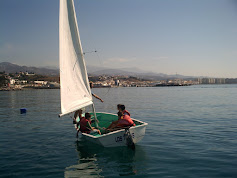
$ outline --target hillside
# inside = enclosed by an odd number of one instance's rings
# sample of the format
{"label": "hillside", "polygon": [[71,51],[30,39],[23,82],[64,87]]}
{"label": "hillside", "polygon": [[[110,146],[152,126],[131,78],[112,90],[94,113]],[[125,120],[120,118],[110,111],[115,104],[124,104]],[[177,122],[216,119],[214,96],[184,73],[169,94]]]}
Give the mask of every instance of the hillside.
{"label": "hillside", "polygon": [[[106,75],[115,76],[113,75],[131,76],[152,80],[162,80],[178,78],[182,79],[183,78],[193,78],[193,77],[178,75],[169,75],[161,73],[156,73],[144,71],[140,69],[136,68],[131,68],[115,69],[100,67],[91,66],[87,66],[87,70],[89,74],[90,75],[95,76]],[[42,68],[32,67],[22,66],[15,64],[14,64],[7,62],[3,62],[1,63],[0,64],[0,72],[6,71],[4,72],[8,73],[25,72],[32,72],[36,74],[47,75],[59,75],[59,69],[54,69]]]}
{"label": "hillside", "polygon": [[36,74],[47,75],[59,75],[59,70],[53,69],[42,68],[32,67],[22,66],[15,64],[14,64],[7,62],[3,62],[1,63],[0,64],[0,72],[6,71],[4,72],[8,73],[25,72],[32,72]]}

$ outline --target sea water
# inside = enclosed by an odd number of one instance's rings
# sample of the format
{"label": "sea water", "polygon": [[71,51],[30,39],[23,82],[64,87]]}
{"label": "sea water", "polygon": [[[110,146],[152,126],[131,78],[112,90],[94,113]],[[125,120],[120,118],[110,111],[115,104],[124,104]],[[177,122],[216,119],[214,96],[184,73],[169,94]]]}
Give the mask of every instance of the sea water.
{"label": "sea water", "polygon": [[[31,90],[0,92],[0,177],[117,177],[121,176],[150,177],[206,177],[237,177],[237,85],[197,85],[184,87],[120,88],[107,88],[93,89],[93,92],[103,98],[104,104],[95,99],[96,110],[113,113],[117,112],[116,105],[120,103],[124,104],[134,118],[148,123],[146,134],[142,141],[137,144],[135,150],[126,147],[110,148],[105,148],[80,140],[76,142],[76,133],[70,116],[58,118],[60,111],[60,90]],[[27,108],[26,114],[20,114],[20,108]]]}

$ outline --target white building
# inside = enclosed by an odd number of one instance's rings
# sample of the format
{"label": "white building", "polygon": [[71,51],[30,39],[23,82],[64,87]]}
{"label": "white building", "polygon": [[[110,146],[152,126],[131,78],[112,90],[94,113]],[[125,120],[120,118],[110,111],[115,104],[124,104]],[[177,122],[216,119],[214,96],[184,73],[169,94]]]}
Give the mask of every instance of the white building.
{"label": "white building", "polygon": [[48,82],[46,81],[34,81],[34,84],[41,85],[47,85]]}

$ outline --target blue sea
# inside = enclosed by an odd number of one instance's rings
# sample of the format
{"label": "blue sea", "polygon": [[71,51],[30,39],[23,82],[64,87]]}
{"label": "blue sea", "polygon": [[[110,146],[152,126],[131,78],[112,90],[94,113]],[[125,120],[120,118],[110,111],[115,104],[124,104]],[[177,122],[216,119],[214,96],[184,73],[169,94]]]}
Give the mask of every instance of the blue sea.
{"label": "blue sea", "polygon": [[[70,116],[58,117],[60,110],[60,90],[31,90],[0,92],[0,177],[100,177],[118,177],[122,176],[133,177],[153,177],[208,178],[237,178],[237,85],[194,85],[196,86],[176,87],[127,88],[101,88],[92,90],[103,99],[105,103],[95,100],[96,110],[113,113],[117,112],[116,105],[120,103],[125,104],[133,117],[148,123],[146,134],[142,141],[137,144],[135,150],[126,147],[110,148],[104,148],[81,140],[77,141],[74,127]],[[20,114],[20,108],[27,108],[27,114]]]}

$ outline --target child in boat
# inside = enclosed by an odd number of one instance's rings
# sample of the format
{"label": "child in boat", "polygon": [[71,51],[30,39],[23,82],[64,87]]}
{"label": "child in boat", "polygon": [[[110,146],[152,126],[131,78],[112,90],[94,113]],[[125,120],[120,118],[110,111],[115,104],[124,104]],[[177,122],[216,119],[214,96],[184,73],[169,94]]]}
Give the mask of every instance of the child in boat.
{"label": "child in boat", "polygon": [[132,119],[131,119],[129,115],[125,114],[124,116],[122,112],[118,112],[118,117],[120,117],[120,119],[119,119],[116,127],[119,128],[128,127],[135,126],[135,124]]}
{"label": "child in boat", "polygon": [[96,129],[95,128],[91,126],[91,114],[87,113],[85,113],[85,117],[82,117],[82,110],[79,110],[78,114],[80,119],[80,120],[77,125],[77,126],[81,126],[79,127],[81,128],[77,129],[79,133],[80,130],[82,133],[94,133],[96,132],[100,134],[101,136],[101,134],[100,130]]}
{"label": "child in boat", "polygon": [[111,123],[109,127],[106,130],[112,131],[115,130],[122,128],[127,127],[135,126],[135,124],[131,118],[130,119],[130,114],[126,109],[125,111],[125,106],[121,104],[118,104],[117,107],[119,111],[117,114],[118,114],[118,120]]}
{"label": "child in boat", "polygon": [[79,126],[80,116],[82,112],[82,110],[78,110],[74,113],[73,122],[74,126],[77,131],[77,135],[76,135],[78,138]]}
{"label": "child in boat", "polygon": [[122,112],[123,115],[127,115],[130,116],[130,113],[125,109],[125,105],[120,104],[117,106],[119,111]]}
{"label": "child in boat", "polygon": [[[109,130],[116,127],[119,119],[120,119],[120,115],[118,118],[118,120],[112,122],[109,126],[109,127],[103,129],[108,130]],[[119,104],[118,103],[117,108],[120,113],[121,108],[119,107],[123,104]]]}
{"label": "child in boat", "polygon": [[89,133],[87,134],[96,132],[99,133],[101,136],[101,132],[97,129],[95,129],[95,128],[91,126],[91,116],[88,112],[87,114],[86,112],[85,117],[81,117],[80,119],[80,123],[78,124],[80,124],[80,128],[79,130],[83,133]]}
{"label": "child in boat", "polygon": [[79,120],[79,113],[83,111],[77,110],[74,114],[73,120],[73,124],[78,124]]}

